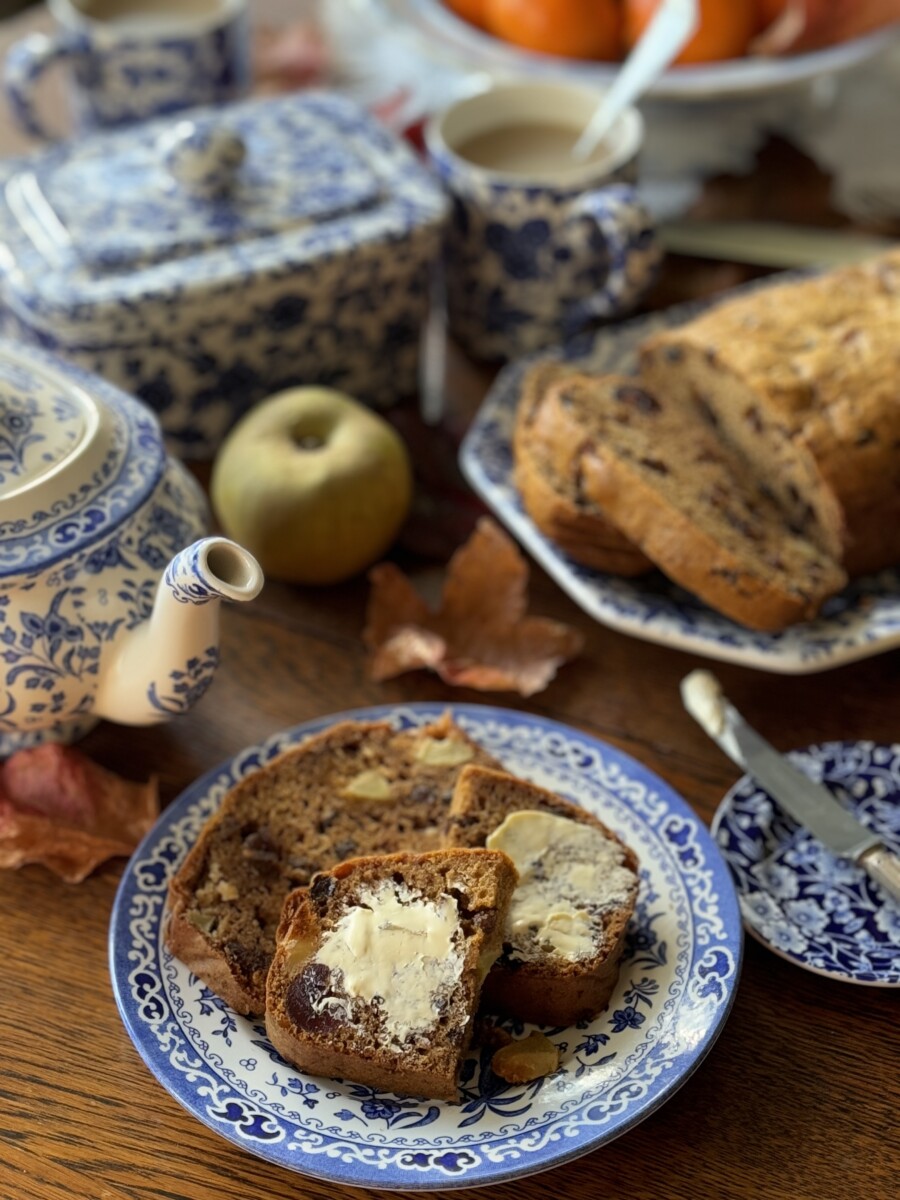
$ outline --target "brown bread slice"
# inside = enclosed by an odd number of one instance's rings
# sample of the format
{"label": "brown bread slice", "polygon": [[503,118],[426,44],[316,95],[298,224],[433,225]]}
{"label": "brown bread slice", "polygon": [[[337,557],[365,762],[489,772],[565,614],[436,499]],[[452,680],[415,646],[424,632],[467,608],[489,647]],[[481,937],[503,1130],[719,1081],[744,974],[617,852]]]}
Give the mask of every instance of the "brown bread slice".
{"label": "brown bread slice", "polygon": [[[448,817],[446,842],[451,846],[488,846],[511,814],[547,815],[552,819],[544,824],[557,849],[541,852],[529,862],[516,861],[521,879],[507,921],[502,955],[492,969],[483,989],[483,1009],[546,1025],[565,1026],[593,1017],[605,1008],[616,984],[627,926],[633,911],[639,885],[637,857],[610,829],[587,811],[542,788],[501,771],[468,765],[459,775]],[[555,937],[551,923],[539,927],[531,918],[547,912],[546,903],[579,915],[573,923],[579,931],[576,940]],[[570,877],[556,859],[571,854],[571,869],[582,875]],[[590,878],[594,884],[587,893],[575,884]]]}
{"label": "brown bread slice", "polygon": [[539,530],[575,561],[590,567],[623,576],[635,576],[650,570],[653,564],[613,525],[595,505],[578,494],[574,481],[554,469],[539,438],[534,437],[532,426],[538,408],[549,387],[573,373],[571,368],[562,363],[546,361],[532,367],[523,380],[513,433],[514,478],[526,512]]}
{"label": "brown bread slice", "polygon": [[[647,340],[642,350],[642,373],[659,394],[676,399],[689,395],[701,400],[722,432],[737,442],[768,479],[773,490],[797,521],[808,503],[817,510],[820,526],[845,539],[844,564],[851,576],[900,562],[900,357],[900,252],[892,251],[882,257],[804,280],[765,288],[724,301],[687,324]],[[792,442],[793,458],[772,451],[777,440]],[[841,520],[825,509],[829,491],[837,499]]]}
{"label": "brown bread slice", "polygon": [[226,796],[218,812],[208,822],[169,887],[166,944],[198,977],[241,1014],[263,1013],[265,1005],[265,983],[284,897],[294,888],[307,885],[314,874],[360,854],[436,849],[456,778],[462,764],[471,761],[493,766],[496,762],[446,716],[429,726],[397,733],[387,722],[342,722],[313,737],[240,781]]}
{"label": "brown bread slice", "polygon": [[844,587],[846,577],[839,563],[796,529],[770,493],[769,482],[719,436],[691,396],[671,400],[638,385],[633,378],[573,376],[548,390],[535,416],[534,429],[543,438],[556,469],[571,474],[583,494],[593,500],[670,577],[718,611],[751,628],[773,632],[816,615],[825,599]]}
{"label": "brown bread slice", "polygon": [[354,859],[316,877],[309,889],[294,891],[286,901],[267,987],[266,1028],[272,1044],[287,1061],[308,1073],[346,1079],[382,1090],[450,1100],[457,1099],[457,1074],[473,1033],[474,1018],[484,977],[500,951],[504,919],[516,881],[516,871],[505,854],[481,850],[447,850],[418,855],[402,854]]}

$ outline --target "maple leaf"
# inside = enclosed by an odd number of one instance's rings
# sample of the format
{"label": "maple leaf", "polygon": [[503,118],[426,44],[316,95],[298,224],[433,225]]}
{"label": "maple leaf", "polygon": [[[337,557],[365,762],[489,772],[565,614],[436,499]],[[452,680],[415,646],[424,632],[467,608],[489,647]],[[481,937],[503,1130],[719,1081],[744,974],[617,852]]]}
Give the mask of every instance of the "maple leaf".
{"label": "maple leaf", "polygon": [[448,565],[439,609],[431,610],[407,578],[394,564],[381,564],[370,571],[371,591],[363,639],[370,650],[369,673],[377,683],[413,669],[432,669],[448,684],[488,691],[514,690],[527,697],[545,688],[560,665],[580,652],[584,639],[578,631],[555,620],[527,615],[528,566],[515,545],[490,518],[481,518],[469,540],[455,552]]}

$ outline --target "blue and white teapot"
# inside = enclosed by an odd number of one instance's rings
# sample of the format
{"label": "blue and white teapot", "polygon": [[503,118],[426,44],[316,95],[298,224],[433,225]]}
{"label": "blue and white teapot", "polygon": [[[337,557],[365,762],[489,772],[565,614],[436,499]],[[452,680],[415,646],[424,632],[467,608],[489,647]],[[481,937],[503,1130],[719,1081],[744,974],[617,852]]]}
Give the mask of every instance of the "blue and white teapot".
{"label": "blue and white teapot", "polygon": [[0,341],[0,756],[46,740],[73,741],[101,718],[134,725],[157,723],[185,712],[207,689],[218,660],[218,600],[251,600],[262,588],[263,576],[254,558],[235,543],[220,537],[203,537],[208,521],[205,497],[187,469],[166,454],[157,420],[146,407],[98,378],[42,352]]}

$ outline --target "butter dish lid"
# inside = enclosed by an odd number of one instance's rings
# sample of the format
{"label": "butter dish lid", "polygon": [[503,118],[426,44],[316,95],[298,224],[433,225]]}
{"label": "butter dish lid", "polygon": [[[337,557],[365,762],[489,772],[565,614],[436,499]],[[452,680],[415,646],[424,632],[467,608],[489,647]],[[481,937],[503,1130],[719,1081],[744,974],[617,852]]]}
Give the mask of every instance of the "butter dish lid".
{"label": "butter dish lid", "polygon": [[157,421],[149,410],[114,387],[43,352],[0,340],[0,576],[45,568],[62,557],[74,554],[104,537],[144,501],[158,481],[165,466],[165,451]]}
{"label": "butter dish lid", "polygon": [[389,206],[404,172],[421,170],[409,151],[349,99],[323,91],[203,109],[70,143],[22,164],[4,185],[7,223],[49,266],[111,278],[158,264],[171,264],[229,247],[245,253],[254,245],[293,238],[308,242],[323,226],[346,225]]}

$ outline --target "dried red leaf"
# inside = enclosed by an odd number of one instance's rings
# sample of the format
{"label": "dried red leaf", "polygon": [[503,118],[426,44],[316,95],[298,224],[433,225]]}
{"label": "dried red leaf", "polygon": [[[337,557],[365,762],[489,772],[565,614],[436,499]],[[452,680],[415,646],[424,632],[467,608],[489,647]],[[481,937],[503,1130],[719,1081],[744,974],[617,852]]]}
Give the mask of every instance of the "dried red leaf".
{"label": "dried red leaf", "polygon": [[16,752],[0,768],[0,867],[16,868],[29,863],[41,863],[70,883],[80,882],[108,857],[128,856],[159,815],[159,796],[155,778],[144,784],[129,782],[101,767],[73,748],[50,743]]}
{"label": "dried red leaf", "polygon": [[382,564],[369,572],[372,583],[364,639],[370,650],[369,675],[378,682],[414,669],[431,668],[448,684],[488,691],[514,690],[527,697],[545,688],[561,664],[579,653],[584,642],[581,633],[557,621],[527,615],[528,566],[515,545],[490,518],[481,518],[471,538],[451,557],[445,578],[441,602],[436,612],[429,608],[400,570],[391,564]]}

